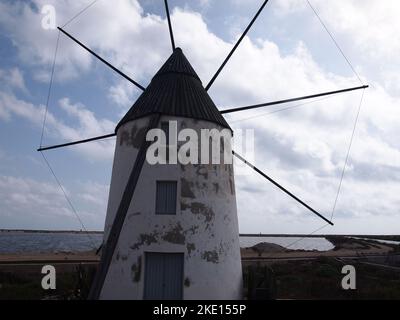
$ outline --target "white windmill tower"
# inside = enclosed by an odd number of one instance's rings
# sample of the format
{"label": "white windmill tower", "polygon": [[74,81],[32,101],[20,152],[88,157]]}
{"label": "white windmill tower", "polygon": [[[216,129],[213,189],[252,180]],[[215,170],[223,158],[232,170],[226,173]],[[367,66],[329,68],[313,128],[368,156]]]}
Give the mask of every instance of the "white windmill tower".
{"label": "white windmill tower", "polygon": [[[269,0],[264,0],[258,11],[208,84],[204,88],[199,78],[179,48],[175,48],[167,1],[164,0],[166,9],[173,52],[170,57],[153,78],[149,86],[145,88],[105,60],[61,28],[57,29],[144,92],[116,127],[115,133],[48,147],[40,145],[39,152],[117,136],[101,261],[88,298],[95,299],[203,299],[241,299],[242,278],[238,224],[233,169],[232,164],[221,157],[217,164],[151,164],[146,161],[146,154],[151,144],[146,138],[148,131],[158,128],[167,133],[171,127],[178,130],[191,129],[199,135],[201,129],[214,129],[218,131],[228,131],[231,138],[232,132],[222,114],[242,111],[369,88],[366,85],[242,107],[218,110],[207,93],[210,88]],[[329,224],[333,223],[263,172],[232,151],[235,156],[299,203]],[[174,147],[171,143],[177,137],[169,133],[169,148],[173,155],[181,143]],[[231,150],[230,139],[224,141],[224,151]]]}
{"label": "white windmill tower", "polygon": [[[221,157],[221,164],[152,164],[144,162],[120,232],[99,298],[146,299],[241,299],[242,278],[238,224],[234,183],[233,165],[223,163],[225,157]],[[230,127],[221,115],[203,87],[200,80],[180,49],[176,48],[171,56],[154,77],[150,84],[116,127],[117,138],[103,243],[107,242],[112,226],[116,224],[117,214],[131,173],[150,125],[160,128],[168,133],[168,129],[177,126],[178,131],[191,128],[200,136],[200,129],[214,129],[231,133]],[[169,148],[173,148],[172,140],[177,138],[169,129]]]}

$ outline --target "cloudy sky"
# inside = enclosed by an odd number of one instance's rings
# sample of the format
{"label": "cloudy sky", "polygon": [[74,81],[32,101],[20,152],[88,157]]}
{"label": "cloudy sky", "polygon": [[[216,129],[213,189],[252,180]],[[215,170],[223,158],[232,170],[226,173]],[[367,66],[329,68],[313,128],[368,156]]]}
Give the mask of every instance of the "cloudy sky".
{"label": "cloudy sky", "polygon": [[[319,233],[400,234],[400,37],[400,3],[396,0],[310,0],[361,78],[361,82],[371,85],[365,94],[341,190],[333,216],[334,227],[327,226]],[[50,0],[16,1],[0,0],[0,228],[59,229],[80,229],[81,225],[36,149],[40,143],[44,112],[58,31],[42,27],[42,7],[50,4],[56,8],[56,24],[62,26],[92,1],[86,0]],[[360,85],[360,81],[334,44],[305,0],[271,0],[209,92],[214,101],[220,109],[288,98]],[[354,92],[313,101],[296,108],[275,112],[299,104],[295,103],[228,115],[227,119],[234,129],[255,129],[255,164],[327,217],[331,217],[340,179],[362,92]],[[61,143],[113,132],[115,125],[137,98],[141,91],[93,58],[65,36],[60,35],[43,145]],[[64,28],[106,59],[145,86],[171,52],[167,25],[162,0],[98,0],[93,6],[68,24]],[[195,0],[191,1],[169,0],[176,44],[181,47],[205,85],[212,76],[261,4],[262,0]],[[103,229],[111,173],[114,140],[49,151],[46,155],[87,229]],[[240,232],[289,233],[310,233],[325,225],[323,221],[313,215],[255,173],[238,166],[236,180]]]}

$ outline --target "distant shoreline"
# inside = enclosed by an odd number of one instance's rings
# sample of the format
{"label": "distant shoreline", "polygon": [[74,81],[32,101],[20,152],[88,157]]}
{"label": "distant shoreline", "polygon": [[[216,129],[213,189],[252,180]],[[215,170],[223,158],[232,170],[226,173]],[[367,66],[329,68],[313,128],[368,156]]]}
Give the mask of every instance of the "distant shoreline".
{"label": "distant shoreline", "polygon": [[312,235],[306,234],[273,234],[253,233],[255,234],[247,233],[240,233],[240,236],[245,237],[251,237],[249,236],[256,237],[310,237],[308,238],[317,237],[337,236],[340,237],[391,237],[399,237],[400,235],[383,235],[367,234],[369,235],[361,234],[310,234]]}
{"label": "distant shoreline", "polygon": [[[358,234],[311,234],[313,235],[305,234],[267,234],[257,233],[253,234],[247,233],[242,233],[238,235],[241,237],[285,237],[308,238],[318,238],[341,237],[359,237],[373,239],[391,240],[400,241],[400,235],[376,235],[368,234],[370,235]],[[90,231],[76,230],[42,230],[20,229],[0,229],[0,233],[43,233],[76,234],[103,234],[103,231],[98,231],[94,230]]]}
{"label": "distant shoreline", "polygon": [[304,234],[260,234],[262,233],[256,234],[246,234],[242,233],[244,234],[240,234],[240,237],[287,237],[310,238],[325,238],[350,237],[366,238],[371,239],[387,240],[400,241],[400,235],[375,235],[371,234],[367,235],[363,234],[314,234],[310,235]]}
{"label": "distant shoreline", "polygon": [[38,230],[20,229],[0,229],[0,233],[48,233],[61,233],[86,234],[103,234],[103,231],[93,231],[73,230]]}

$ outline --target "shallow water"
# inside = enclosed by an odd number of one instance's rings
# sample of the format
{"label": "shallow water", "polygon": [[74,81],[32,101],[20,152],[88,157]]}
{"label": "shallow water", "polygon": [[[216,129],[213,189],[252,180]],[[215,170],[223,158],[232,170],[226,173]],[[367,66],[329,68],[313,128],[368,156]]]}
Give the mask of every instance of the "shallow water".
{"label": "shallow water", "polygon": [[389,240],[377,239],[368,238],[356,237],[351,237],[349,238],[364,240],[370,240],[378,242],[384,244],[391,244],[400,245],[400,241]]}
{"label": "shallow water", "polygon": [[[65,252],[79,252],[97,249],[101,244],[103,235],[98,233],[94,234],[74,233],[56,233],[0,232],[0,254],[25,253],[42,253]],[[277,244],[287,248],[294,249],[313,250],[324,251],[332,249],[334,247],[331,242],[322,237],[314,238],[282,237],[240,237],[240,243],[241,247],[250,247],[261,242],[267,242]]]}
{"label": "shallow water", "polygon": [[23,253],[33,252],[38,253],[42,253],[87,251],[96,249],[101,245],[103,234],[61,233],[42,233],[8,232],[0,232],[0,254]]}

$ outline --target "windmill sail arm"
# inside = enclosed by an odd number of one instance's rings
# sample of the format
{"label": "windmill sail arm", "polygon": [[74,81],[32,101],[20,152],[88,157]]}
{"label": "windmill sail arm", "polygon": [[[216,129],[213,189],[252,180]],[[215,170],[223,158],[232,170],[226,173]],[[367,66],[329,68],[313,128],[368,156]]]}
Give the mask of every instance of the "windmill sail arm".
{"label": "windmill sail arm", "polygon": [[269,0],[264,0],[263,4],[261,6],[247,27],[240,37],[223,62],[205,88],[207,92],[208,91],[224,67],[235,51],[252,26],[260,14],[262,12],[268,1]]}
{"label": "windmill sail arm", "polygon": [[285,188],[274,180],[259,169],[250,163],[245,159],[234,151],[232,151],[233,155],[243,162],[251,168],[269,181],[284,192],[313,213],[331,225],[335,225],[334,224],[314,209],[308,205]]}
{"label": "windmill sail arm", "polygon": [[170,16],[169,8],[168,5],[168,1],[166,0],[164,0],[165,7],[167,18],[169,30],[171,43],[172,47],[172,51],[176,50],[175,49],[175,44],[173,32],[172,27]]}
{"label": "windmill sail arm", "polygon": [[369,87],[368,85],[362,85],[364,86],[353,87],[339,90],[326,92],[310,95],[293,98],[275,101],[264,103],[259,104],[233,108],[222,110],[219,113],[224,114],[236,112],[249,110],[263,107],[281,104],[292,102],[309,99],[325,96],[348,92],[358,90],[365,89]]}
{"label": "windmill sail arm", "polygon": [[[327,92],[306,96],[282,100],[275,101],[262,104],[253,105],[244,107],[233,108],[220,111],[222,115],[223,114],[236,112],[248,110],[262,107],[276,105],[285,103],[292,102],[314,98],[341,93],[362,89],[365,89],[369,87],[368,85],[362,85],[364,86],[350,88],[334,91]],[[43,151],[79,144],[103,139],[115,136],[115,133],[112,133],[105,135],[67,143],[56,145],[44,147],[40,147],[37,151]]]}
{"label": "windmill sail arm", "polygon": [[110,134],[104,135],[90,138],[76,141],[66,143],[62,144],[55,145],[43,147],[38,148],[37,151],[39,151],[39,152],[48,150],[60,148],[74,145],[81,144],[94,141],[108,138],[116,136],[116,133],[112,133]]}
{"label": "windmill sail arm", "polygon": [[59,30],[68,37],[87,51],[114,71],[116,72],[130,82],[143,91],[145,90],[145,88],[137,82],[115,67],[101,57],[89,48],[82,43],[67,32],[60,27],[58,27]]}

